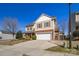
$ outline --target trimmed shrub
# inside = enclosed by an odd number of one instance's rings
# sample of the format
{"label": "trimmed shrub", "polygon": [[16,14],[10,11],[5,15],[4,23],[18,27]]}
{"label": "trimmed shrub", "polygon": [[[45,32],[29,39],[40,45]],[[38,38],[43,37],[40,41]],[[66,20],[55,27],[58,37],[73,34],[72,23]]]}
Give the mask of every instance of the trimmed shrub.
{"label": "trimmed shrub", "polygon": [[36,40],[36,35],[32,35],[32,40]]}
{"label": "trimmed shrub", "polygon": [[16,34],[16,39],[22,39],[23,38],[22,31],[18,31]]}
{"label": "trimmed shrub", "polygon": [[25,36],[26,41],[27,40],[31,40],[30,36],[26,35]]}

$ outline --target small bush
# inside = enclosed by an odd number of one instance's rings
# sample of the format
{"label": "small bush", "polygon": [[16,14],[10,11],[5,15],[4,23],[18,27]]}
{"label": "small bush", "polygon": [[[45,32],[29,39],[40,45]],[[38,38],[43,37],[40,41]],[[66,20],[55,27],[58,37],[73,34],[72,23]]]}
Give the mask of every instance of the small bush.
{"label": "small bush", "polygon": [[31,36],[26,35],[25,34],[25,39],[28,40],[32,39],[29,37]]}
{"label": "small bush", "polygon": [[22,39],[23,37],[21,30],[20,32],[19,30],[16,34],[16,39]]}
{"label": "small bush", "polygon": [[36,40],[36,35],[32,35],[32,40]]}

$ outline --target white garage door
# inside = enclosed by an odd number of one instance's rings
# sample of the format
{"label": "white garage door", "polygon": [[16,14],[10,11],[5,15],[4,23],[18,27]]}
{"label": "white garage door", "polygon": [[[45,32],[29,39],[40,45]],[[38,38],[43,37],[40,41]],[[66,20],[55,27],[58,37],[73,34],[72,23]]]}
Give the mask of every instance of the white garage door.
{"label": "white garage door", "polygon": [[38,34],[36,35],[37,39],[38,40],[50,40],[51,38],[51,34]]}

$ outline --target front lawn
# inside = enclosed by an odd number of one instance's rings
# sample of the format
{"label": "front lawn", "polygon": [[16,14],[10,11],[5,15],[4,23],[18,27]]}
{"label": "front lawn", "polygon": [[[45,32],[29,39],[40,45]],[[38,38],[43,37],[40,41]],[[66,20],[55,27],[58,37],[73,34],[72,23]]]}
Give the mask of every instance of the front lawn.
{"label": "front lawn", "polygon": [[79,50],[73,49],[64,48],[60,46],[55,46],[57,47],[52,47],[45,50],[55,52],[65,53],[69,53],[72,54],[79,55]]}
{"label": "front lawn", "polygon": [[15,40],[0,40],[0,45],[12,45],[23,42],[28,41],[30,40],[22,39],[21,40],[17,39]]}

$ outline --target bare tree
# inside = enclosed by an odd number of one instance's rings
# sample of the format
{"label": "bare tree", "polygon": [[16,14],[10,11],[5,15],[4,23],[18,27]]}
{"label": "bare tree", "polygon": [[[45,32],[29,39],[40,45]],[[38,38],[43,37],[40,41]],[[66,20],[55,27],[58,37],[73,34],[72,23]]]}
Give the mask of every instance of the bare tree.
{"label": "bare tree", "polygon": [[65,32],[67,29],[67,25],[68,27],[67,21],[63,20],[62,20],[61,24],[60,27],[61,25],[61,30],[63,34],[63,40],[64,38]]}
{"label": "bare tree", "polygon": [[8,17],[9,18],[4,18],[3,24],[2,28],[3,26],[3,30],[5,33],[9,33],[13,35],[13,38],[17,30],[18,24],[17,19],[16,18],[12,18]]}

